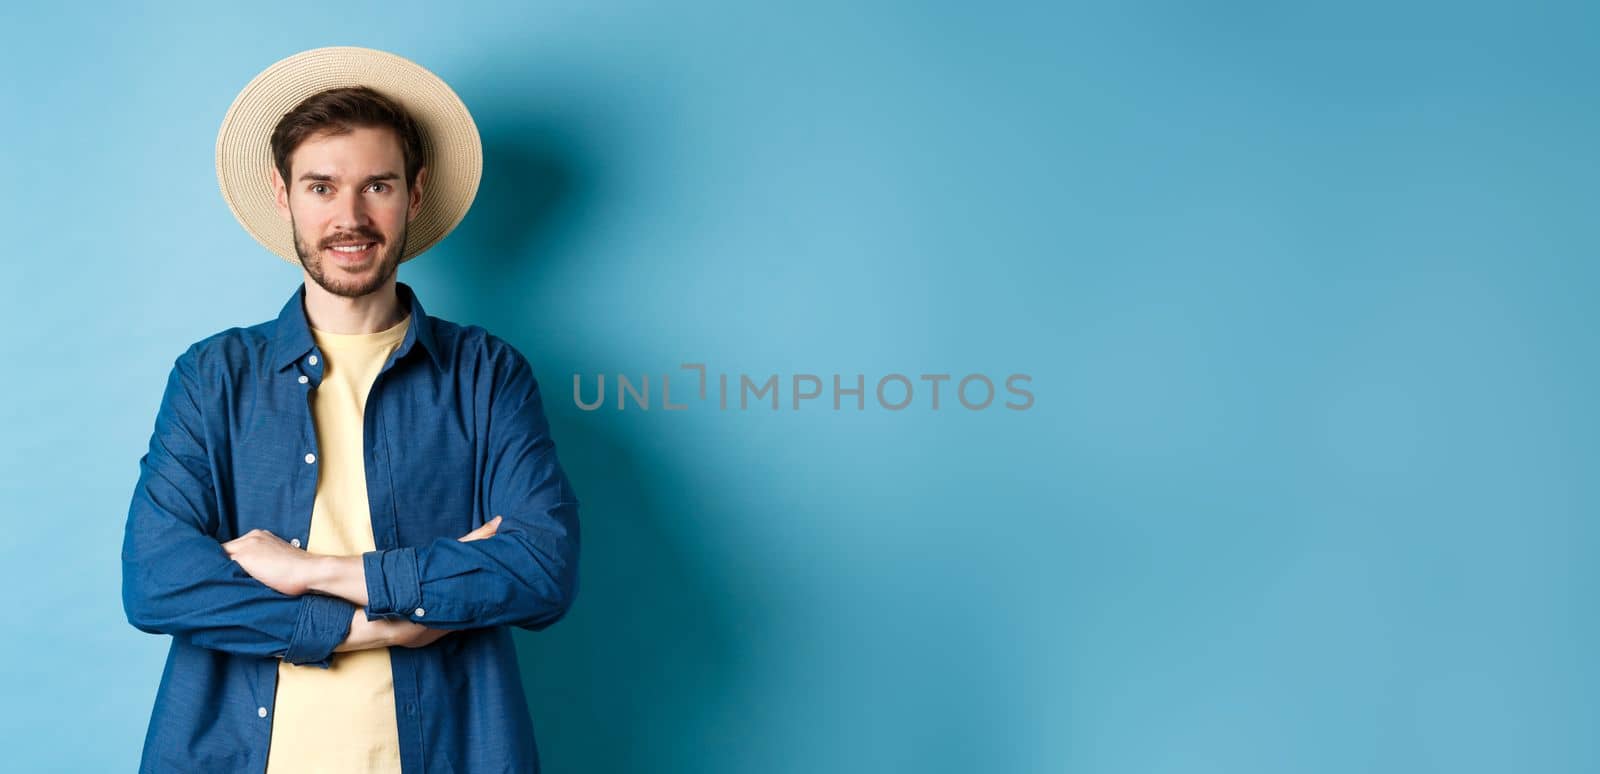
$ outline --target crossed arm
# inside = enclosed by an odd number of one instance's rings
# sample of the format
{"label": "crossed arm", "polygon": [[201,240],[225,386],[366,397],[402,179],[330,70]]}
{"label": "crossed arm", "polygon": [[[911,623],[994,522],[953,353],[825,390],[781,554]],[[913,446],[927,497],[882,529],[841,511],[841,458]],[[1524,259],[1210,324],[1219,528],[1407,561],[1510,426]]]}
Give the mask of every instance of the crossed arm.
{"label": "crossed arm", "polygon": [[344,558],[310,554],[258,530],[221,544],[222,513],[200,400],[215,396],[205,385],[218,377],[202,377],[192,348],[174,363],[129,510],[122,547],[123,603],[130,624],[144,632],[171,635],[201,647],[248,656],[280,658],[291,663],[331,667],[331,652],[389,645],[422,646],[453,629],[512,626],[538,632],[564,616],[576,594],[578,547],[577,499],[556,457],[537,384],[525,359],[507,347],[492,353],[483,372],[495,385],[487,403],[485,495],[490,512],[504,515],[459,539],[443,538]]}
{"label": "crossed arm", "polygon": [[[431,628],[409,620],[369,619],[363,609],[369,602],[362,556],[338,556],[314,554],[288,543],[269,531],[258,529],[221,544],[230,558],[252,577],[281,594],[297,597],[310,593],[339,597],[359,607],[353,613],[348,635],[332,650],[342,652],[381,647],[421,647],[437,640],[452,630]],[[495,534],[502,517],[497,517],[457,540],[463,542],[490,538]]]}

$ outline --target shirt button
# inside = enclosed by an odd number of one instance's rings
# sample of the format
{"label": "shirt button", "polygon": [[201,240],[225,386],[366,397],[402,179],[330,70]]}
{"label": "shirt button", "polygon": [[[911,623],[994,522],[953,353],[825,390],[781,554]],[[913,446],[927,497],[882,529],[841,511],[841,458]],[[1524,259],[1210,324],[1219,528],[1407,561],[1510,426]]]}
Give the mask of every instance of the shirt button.
{"label": "shirt button", "polygon": [[318,360],[317,355],[311,355],[308,359],[308,363],[313,366],[317,364]]}
{"label": "shirt button", "polygon": [[420,608],[416,608],[414,612],[417,617],[421,617],[424,616],[425,612],[424,608],[418,607]]}
{"label": "shirt button", "polygon": [[293,538],[290,542],[292,546],[297,547],[301,547],[301,541],[297,538]]}
{"label": "shirt button", "polygon": [[416,713],[416,707],[414,703],[407,703],[406,707],[406,711],[409,716]]}
{"label": "shirt button", "polygon": [[309,379],[306,375],[302,375],[298,377],[298,382],[302,384],[308,383]]}
{"label": "shirt button", "polygon": [[258,717],[266,718],[267,714],[267,709],[263,706],[258,708]]}
{"label": "shirt button", "polygon": [[307,453],[304,458],[305,462],[308,464],[314,463],[316,458],[314,454],[310,453]]}

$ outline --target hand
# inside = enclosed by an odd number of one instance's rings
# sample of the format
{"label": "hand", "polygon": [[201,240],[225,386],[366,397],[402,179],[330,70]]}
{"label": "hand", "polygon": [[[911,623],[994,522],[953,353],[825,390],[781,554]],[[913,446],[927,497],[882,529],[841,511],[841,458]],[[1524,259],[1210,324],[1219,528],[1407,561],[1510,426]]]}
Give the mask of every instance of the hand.
{"label": "hand", "polygon": [[345,652],[393,646],[414,648],[429,644],[443,637],[449,630],[429,628],[408,620],[388,619],[368,620],[364,610],[359,609],[354,612],[350,629],[346,639],[334,648],[334,652]]}
{"label": "hand", "polygon": [[256,529],[222,544],[227,554],[250,575],[265,585],[285,595],[298,596],[308,592],[312,558],[306,551],[291,545],[267,530]]}

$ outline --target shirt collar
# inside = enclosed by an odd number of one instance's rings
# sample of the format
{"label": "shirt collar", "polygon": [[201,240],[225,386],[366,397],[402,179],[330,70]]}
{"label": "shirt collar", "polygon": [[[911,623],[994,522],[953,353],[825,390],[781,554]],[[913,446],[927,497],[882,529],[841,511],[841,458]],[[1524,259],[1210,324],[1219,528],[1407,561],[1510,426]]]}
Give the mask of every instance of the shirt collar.
{"label": "shirt collar", "polygon": [[[304,309],[305,285],[303,281],[282,308],[276,322],[273,356],[273,364],[276,369],[281,370],[313,349],[314,341]],[[410,318],[405,337],[393,355],[394,363],[406,356],[413,346],[422,346],[436,367],[443,368],[443,361],[424,310],[413,289],[405,283],[396,281],[396,290],[400,306],[409,308]]]}

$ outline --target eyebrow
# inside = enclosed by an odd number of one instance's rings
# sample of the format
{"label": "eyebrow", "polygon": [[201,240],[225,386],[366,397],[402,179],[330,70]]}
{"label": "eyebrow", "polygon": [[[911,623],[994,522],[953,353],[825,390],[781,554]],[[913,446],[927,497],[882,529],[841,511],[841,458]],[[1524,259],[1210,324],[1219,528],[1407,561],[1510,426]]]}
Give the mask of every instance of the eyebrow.
{"label": "eyebrow", "polygon": [[[370,183],[380,181],[394,181],[399,179],[399,175],[394,172],[384,172],[369,176],[361,182],[363,186]],[[334,177],[323,173],[315,172],[306,172],[300,176],[299,181],[305,181],[309,180],[323,182],[335,182]]]}

